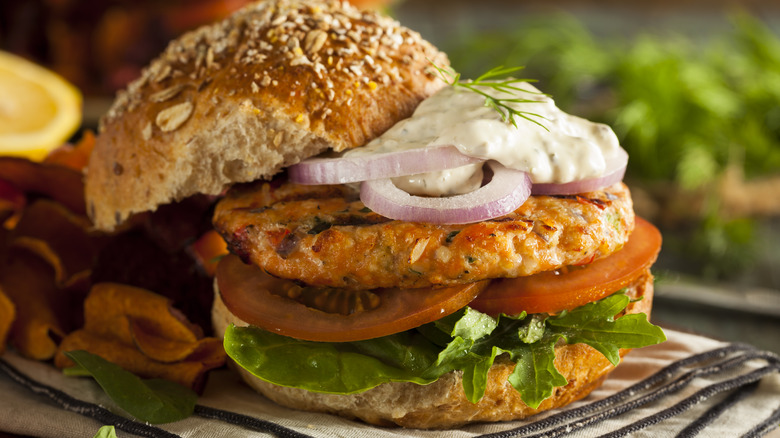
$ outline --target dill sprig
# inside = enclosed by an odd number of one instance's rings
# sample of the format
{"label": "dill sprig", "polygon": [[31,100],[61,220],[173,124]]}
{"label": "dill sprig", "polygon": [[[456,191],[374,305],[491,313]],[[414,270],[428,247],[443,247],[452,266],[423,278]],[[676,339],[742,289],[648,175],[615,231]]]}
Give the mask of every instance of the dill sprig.
{"label": "dill sprig", "polygon": [[443,68],[431,62],[445,82],[452,86],[464,88],[483,96],[485,100],[485,106],[492,108],[498,112],[504,122],[510,123],[517,128],[516,117],[522,118],[548,130],[541,122],[534,118],[546,119],[541,115],[526,111],[520,111],[512,107],[510,103],[529,103],[538,102],[537,100],[514,97],[510,98],[498,98],[490,95],[483,88],[487,88],[506,93],[521,92],[535,94],[539,93],[521,88],[517,84],[535,82],[533,79],[527,79],[505,78],[509,75],[523,69],[525,67],[505,67],[501,66],[493,68],[473,80],[461,81],[461,75],[450,68]]}

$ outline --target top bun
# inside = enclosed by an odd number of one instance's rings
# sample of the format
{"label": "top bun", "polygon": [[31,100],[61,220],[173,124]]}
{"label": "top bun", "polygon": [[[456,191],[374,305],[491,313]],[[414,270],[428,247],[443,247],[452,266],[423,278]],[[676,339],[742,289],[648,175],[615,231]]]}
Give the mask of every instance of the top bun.
{"label": "top bun", "polygon": [[87,169],[86,194],[89,215],[98,229],[110,231],[134,213],[153,210],[162,205],[196,194],[220,194],[229,184],[271,177],[283,168],[328,149],[339,151],[363,145],[411,113],[420,101],[444,86],[432,64],[448,65],[447,57],[415,33],[389,18],[367,11],[359,11],[345,2],[306,0],[269,0],[249,5],[224,21],[192,31],[173,41],[116,100],[101,122],[99,135]]}

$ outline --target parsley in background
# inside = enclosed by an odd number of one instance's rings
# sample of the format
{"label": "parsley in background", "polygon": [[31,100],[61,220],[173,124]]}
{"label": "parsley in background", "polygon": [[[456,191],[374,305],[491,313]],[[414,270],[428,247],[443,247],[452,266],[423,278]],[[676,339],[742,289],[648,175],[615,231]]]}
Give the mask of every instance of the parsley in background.
{"label": "parsley in background", "polygon": [[[769,225],[741,212],[731,213],[718,195],[717,186],[728,169],[738,169],[747,182],[755,178],[780,178],[780,38],[757,19],[743,13],[732,15],[730,30],[701,38],[669,33],[646,33],[619,38],[596,34],[575,18],[567,15],[541,16],[520,19],[511,29],[462,36],[455,47],[445,47],[455,68],[466,77],[472,77],[489,65],[526,65],[525,75],[539,79],[539,89],[550,94],[564,110],[612,126],[630,155],[627,179],[632,188],[645,192],[656,204],[652,220],[662,227],[666,238],[662,258],[685,262],[688,271],[705,278],[734,280],[755,265],[766,235]],[[763,286],[780,288],[776,275]]]}

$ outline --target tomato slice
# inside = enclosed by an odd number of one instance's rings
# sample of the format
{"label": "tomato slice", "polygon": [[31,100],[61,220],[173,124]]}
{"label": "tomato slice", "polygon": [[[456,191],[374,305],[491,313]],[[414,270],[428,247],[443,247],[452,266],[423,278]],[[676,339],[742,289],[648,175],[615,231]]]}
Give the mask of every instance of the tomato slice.
{"label": "tomato slice", "polygon": [[550,271],[531,276],[509,279],[494,280],[490,287],[468,305],[484,313],[495,315],[502,313],[512,315],[525,311],[530,314],[535,313],[554,313],[575,308],[603,298],[625,287],[641,275],[655,260],[660,249],[662,239],[659,231],[650,223],[637,216],[635,228],[624,247],[619,251],[607,257],[584,266],[571,267],[568,272]]}
{"label": "tomato slice", "polygon": [[379,303],[377,307],[347,315],[326,312],[304,305],[293,299],[272,292],[290,288],[291,281],[273,277],[256,267],[244,264],[237,256],[224,256],[217,267],[217,283],[224,303],[231,312],[246,322],[275,333],[303,340],[330,342],[347,342],[375,338],[411,329],[446,316],[465,306],[484,290],[489,281],[444,288],[400,289],[387,289],[371,291],[379,297]]}

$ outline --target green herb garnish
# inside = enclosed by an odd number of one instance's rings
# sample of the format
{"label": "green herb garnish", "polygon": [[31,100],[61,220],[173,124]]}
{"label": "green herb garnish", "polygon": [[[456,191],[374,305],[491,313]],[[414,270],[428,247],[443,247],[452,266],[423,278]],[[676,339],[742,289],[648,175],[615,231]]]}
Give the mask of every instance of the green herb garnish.
{"label": "green herb garnish", "polygon": [[316,235],[332,227],[332,223],[321,219],[317,215],[314,218],[314,224],[308,232],[308,234],[312,235]]}
{"label": "green herb garnish", "polygon": [[440,67],[432,63],[444,81],[454,87],[461,87],[483,96],[485,100],[485,105],[494,109],[500,114],[503,121],[510,123],[517,128],[515,117],[520,117],[537,125],[548,131],[548,129],[535,118],[545,119],[541,115],[526,111],[520,111],[511,106],[512,103],[534,103],[539,101],[531,99],[525,99],[516,97],[506,98],[495,97],[484,90],[486,88],[505,93],[523,92],[533,94],[541,94],[534,91],[530,91],[517,86],[523,83],[536,82],[532,79],[526,79],[506,78],[506,76],[523,69],[525,67],[496,67],[484,73],[473,80],[461,81],[461,74],[451,69]]}
{"label": "green herb garnish", "polygon": [[446,243],[451,243],[455,237],[456,236],[460,233],[460,230],[456,230],[449,233],[448,234],[445,240]]}

